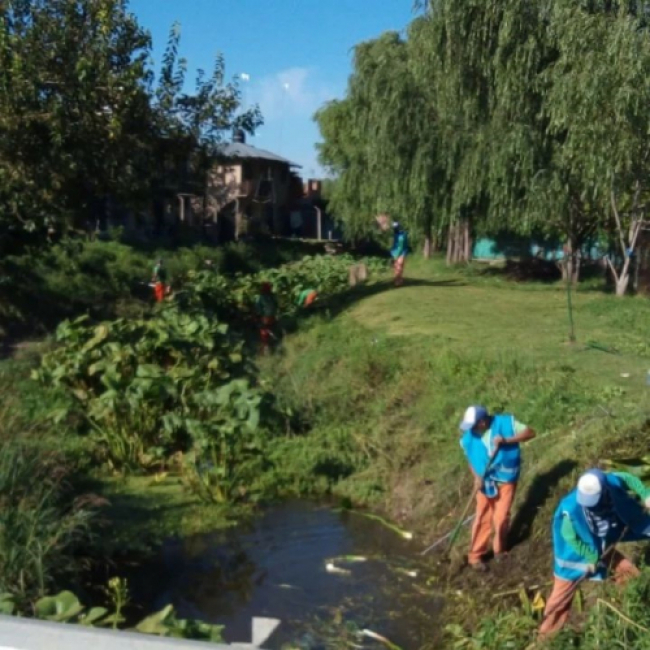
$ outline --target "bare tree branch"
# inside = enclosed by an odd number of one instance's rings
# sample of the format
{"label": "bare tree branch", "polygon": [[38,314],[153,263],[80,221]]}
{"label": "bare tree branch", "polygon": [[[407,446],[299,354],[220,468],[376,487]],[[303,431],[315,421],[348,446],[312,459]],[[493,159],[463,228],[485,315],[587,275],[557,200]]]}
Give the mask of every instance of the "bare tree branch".
{"label": "bare tree branch", "polygon": [[616,283],[618,284],[619,278],[619,276],[614,266],[609,257],[610,256],[606,256],[605,258],[608,265],[611,270],[614,277]]}

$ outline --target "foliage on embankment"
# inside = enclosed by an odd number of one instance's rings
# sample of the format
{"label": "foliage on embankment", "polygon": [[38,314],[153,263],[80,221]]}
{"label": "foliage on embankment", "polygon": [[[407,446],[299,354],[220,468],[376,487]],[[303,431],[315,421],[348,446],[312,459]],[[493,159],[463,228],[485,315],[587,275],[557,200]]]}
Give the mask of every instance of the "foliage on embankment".
{"label": "foliage on embankment", "polygon": [[5,256],[0,263],[0,333],[22,338],[32,335],[42,335],[54,329],[62,320],[86,314],[95,319],[111,319],[121,316],[142,316],[151,298],[151,290],[148,285],[156,259],[163,258],[172,287],[189,272],[208,268],[221,275],[251,274],[324,252],[321,244],[284,240],[264,240],[235,243],[216,247],[188,241],[186,246],[167,248],[156,245],[128,245],[117,240],[104,241],[70,238],[50,246],[31,250],[24,254]]}
{"label": "foliage on embankment", "polygon": [[270,468],[271,448],[278,432],[283,433],[281,419],[290,420],[292,415],[277,407],[268,388],[257,380],[257,372],[241,329],[233,328],[228,322],[240,325],[250,316],[262,278],[273,283],[283,315],[296,312],[295,296],[303,287],[316,288],[325,300],[346,288],[351,257],[313,257],[256,275],[227,277],[211,271],[189,272],[172,299],[155,309],[150,316],[91,324],[86,317],[62,323],[57,330],[57,348],[44,357],[42,366],[33,376],[43,384],[64,389],[73,401],[57,415],[60,419],[74,414],[88,423],[99,459],[106,461],[111,469],[126,470],[180,469],[185,484],[203,498],[220,503],[255,501],[266,495],[271,485],[264,477]]}

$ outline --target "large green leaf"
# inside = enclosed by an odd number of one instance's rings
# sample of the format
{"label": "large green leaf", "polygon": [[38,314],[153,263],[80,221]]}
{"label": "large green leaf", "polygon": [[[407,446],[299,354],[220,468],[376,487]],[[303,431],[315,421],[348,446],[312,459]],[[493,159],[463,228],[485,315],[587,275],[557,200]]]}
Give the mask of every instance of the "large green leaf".
{"label": "large green leaf", "polygon": [[144,619],[135,627],[136,631],[146,634],[150,634],[160,636],[167,636],[171,632],[164,622],[173,614],[173,607],[169,605],[160,611]]}

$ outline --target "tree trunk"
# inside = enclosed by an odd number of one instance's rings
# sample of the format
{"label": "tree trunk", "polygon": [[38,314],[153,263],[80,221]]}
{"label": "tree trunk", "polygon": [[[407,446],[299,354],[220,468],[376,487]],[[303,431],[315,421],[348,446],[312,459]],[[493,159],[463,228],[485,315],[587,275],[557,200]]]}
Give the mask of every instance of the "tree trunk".
{"label": "tree trunk", "polygon": [[467,217],[464,221],[464,262],[468,264],[471,260],[472,254],[472,245],[471,234],[470,221]]}
{"label": "tree trunk", "polygon": [[454,263],[457,264],[462,261],[463,247],[464,249],[463,239],[463,235],[464,235],[461,223],[457,223],[455,227],[455,256]]}
{"label": "tree trunk", "polygon": [[629,284],[630,278],[630,269],[631,257],[626,255],[624,264],[619,275],[615,278],[616,296],[620,297],[624,296],[627,292]]}
{"label": "tree trunk", "polygon": [[425,237],[423,249],[423,255],[425,259],[430,259],[432,251],[432,239],[430,231]]}
{"label": "tree trunk", "polygon": [[438,232],[437,232],[432,236],[431,249],[431,254],[436,253],[440,251],[440,236]]}
{"label": "tree trunk", "polygon": [[559,266],[562,274],[562,280],[566,282],[570,280],[575,286],[579,281],[581,264],[579,247],[574,240],[570,237],[565,245],[563,250],[564,254],[564,258]]}
{"label": "tree trunk", "polygon": [[581,265],[581,254],[579,249],[574,255],[573,262],[573,271],[571,279],[573,284],[576,285],[578,284],[580,279]]}
{"label": "tree trunk", "polygon": [[616,282],[616,296],[621,297],[627,293],[627,289],[629,284],[630,277],[628,273],[622,274]]}
{"label": "tree trunk", "polygon": [[447,243],[447,265],[466,263],[471,260],[472,252],[471,223],[469,219],[465,218],[449,227]]}
{"label": "tree trunk", "polygon": [[449,267],[453,262],[453,250],[454,238],[455,234],[453,225],[449,225],[447,233],[447,246],[446,263]]}

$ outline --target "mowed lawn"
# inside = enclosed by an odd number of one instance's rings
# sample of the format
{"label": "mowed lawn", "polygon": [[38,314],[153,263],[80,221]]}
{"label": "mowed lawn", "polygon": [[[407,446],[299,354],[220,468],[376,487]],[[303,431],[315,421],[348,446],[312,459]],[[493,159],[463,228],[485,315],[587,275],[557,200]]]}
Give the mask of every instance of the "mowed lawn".
{"label": "mowed lawn", "polygon": [[563,284],[515,283],[499,278],[450,271],[437,262],[416,261],[408,267],[406,285],[399,289],[387,288],[362,298],[351,307],[349,315],[364,326],[392,337],[412,337],[419,345],[429,338],[432,355],[440,347],[464,352],[513,353],[545,362],[567,363],[596,384],[619,385],[640,396],[650,391],[646,384],[646,374],[650,369],[650,299],[632,297],[621,299],[598,290],[579,290],[572,295],[576,340],[576,344],[569,344],[569,321],[566,290]]}

